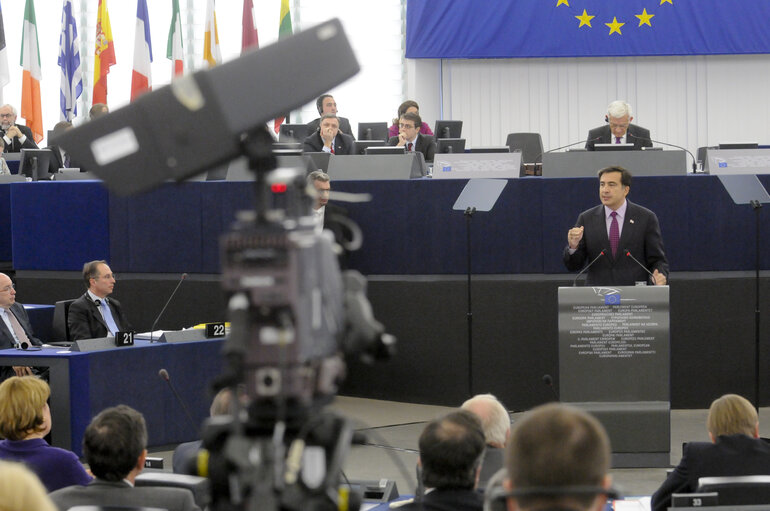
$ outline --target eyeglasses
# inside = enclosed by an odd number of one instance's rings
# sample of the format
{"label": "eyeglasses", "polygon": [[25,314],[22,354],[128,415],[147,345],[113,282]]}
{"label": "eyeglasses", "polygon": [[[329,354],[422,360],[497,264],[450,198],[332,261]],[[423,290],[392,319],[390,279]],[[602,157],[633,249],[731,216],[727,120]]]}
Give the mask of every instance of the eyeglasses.
{"label": "eyeglasses", "polygon": [[14,116],[14,114],[12,113],[0,113],[0,118],[9,118]]}
{"label": "eyeglasses", "polygon": [[0,292],[10,292],[12,289],[15,290],[15,285],[13,284],[10,285],[5,287],[1,289],[0,288]]}
{"label": "eyeglasses", "polygon": [[110,280],[110,279],[117,280],[117,275],[113,273],[109,274],[107,274],[99,276],[93,277],[96,281],[97,280],[101,278],[105,279]]}
{"label": "eyeglasses", "polygon": [[414,129],[415,127],[413,124],[399,123],[399,128],[405,128]]}
{"label": "eyeglasses", "polygon": [[620,124],[610,123],[611,130],[612,129],[620,128],[627,129],[629,125],[630,124]]}

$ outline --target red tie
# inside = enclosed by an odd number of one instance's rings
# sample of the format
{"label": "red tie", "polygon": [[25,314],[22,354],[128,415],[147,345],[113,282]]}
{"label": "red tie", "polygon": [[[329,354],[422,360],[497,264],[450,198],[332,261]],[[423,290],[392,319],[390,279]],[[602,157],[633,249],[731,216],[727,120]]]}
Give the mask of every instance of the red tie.
{"label": "red tie", "polygon": [[409,142],[407,146],[407,150],[408,152],[412,152],[413,148],[413,143]]}
{"label": "red tie", "polygon": [[330,147],[330,152],[333,154],[335,154],[334,146],[333,143]]}

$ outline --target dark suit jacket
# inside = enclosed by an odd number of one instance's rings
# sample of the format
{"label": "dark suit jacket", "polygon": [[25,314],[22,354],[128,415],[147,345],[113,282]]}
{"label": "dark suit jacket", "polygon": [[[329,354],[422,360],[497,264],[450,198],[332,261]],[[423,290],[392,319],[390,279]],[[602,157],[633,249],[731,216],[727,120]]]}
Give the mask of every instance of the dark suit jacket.
{"label": "dark suit jacket", "polygon": [[[67,318],[70,335],[72,341],[86,339],[106,337],[109,335],[109,331],[97,306],[91,299],[87,292],[71,303],[68,313]],[[108,302],[113,316],[119,329],[124,330],[130,330],[131,326],[123,313],[121,305],[118,301],[112,298],[108,298]]]}
{"label": "dark suit jacket", "polygon": [[[350,136],[339,131],[334,140],[335,155],[350,155],[354,154],[354,140]],[[316,130],[304,140],[303,152],[322,152],[324,144],[319,131]]]}
{"label": "dark suit jacket", "polygon": [[[349,120],[346,118],[338,116],[340,126],[340,131],[350,136],[355,140],[355,136],[352,130]],[[319,129],[320,124],[320,117],[308,123],[307,122],[308,133],[311,133]]]}
{"label": "dark suit jacket", "polygon": [[431,511],[482,511],[483,507],[483,495],[478,491],[467,489],[438,489],[430,492],[425,495],[421,503],[411,503],[398,508],[405,511],[418,511],[422,510]]}
{"label": "dark suit jacket", "polygon": [[49,168],[48,172],[52,174],[57,173],[60,168],[64,168],[65,166],[58,146],[52,145],[45,148],[51,150],[52,156],[49,161]]}
{"label": "dark suit jacket", "polygon": [[[8,310],[15,315],[26,334],[34,345],[40,345],[43,343],[34,336],[33,330],[27,314],[22,304],[15,302]],[[8,349],[14,347],[14,341],[12,333],[8,329],[4,321],[0,320],[0,349]],[[0,382],[15,375],[12,366],[0,366]]]}
{"label": "dark suit jacket", "polygon": [[679,464],[652,497],[651,506],[654,511],[664,511],[670,504],[672,493],[691,493],[697,490],[699,477],[708,477],[756,475],[770,475],[770,443],[765,439],[757,439],[744,435],[718,436],[716,443],[704,442],[690,442],[684,445],[682,458]]}
{"label": "dark suit jacket", "polygon": [[652,211],[628,201],[616,258],[612,258],[603,205],[597,206],[581,213],[574,226],[584,226],[583,238],[574,254],[569,255],[569,245],[564,248],[563,256],[565,265],[569,271],[579,271],[588,263],[596,258],[602,250],[606,248],[606,255],[597,260],[587,273],[586,285],[633,285],[638,281],[649,282],[650,276],[635,262],[623,253],[626,249],[652,272],[656,269],[668,277],[668,266],[664,250],[661,233],[657,217]]}
{"label": "dark suit jacket", "polygon": [[487,445],[479,477],[478,488],[487,488],[488,482],[504,465],[505,449],[494,447]]}
{"label": "dark suit jacket", "polygon": [[[420,134],[419,133],[415,145],[415,150],[423,153],[426,162],[431,162],[433,161],[436,148],[436,144],[433,137]],[[396,146],[398,143],[398,136],[389,138],[388,145],[391,146]]]}
{"label": "dark suit jacket", "polygon": [[[643,147],[652,147],[652,143],[649,130],[630,123],[627,132],[627,143],[634,143],[634,149],[639,150]],[[598,143],[603,144],[613,143],[614,141],[609,124],[604,125],[590,130],[588,134],[586,145],[586,150],[594,150],[594,145]],[[598,137],[598,140],[593,140]]]}
{"label": "dark suit jacket", "polygon": [[349,219],[347,210],[334,204],[327,203],[325,207],[323,228],[329,230],[333,233],[336,243],[342,247],[342,251],[338,256],[338,261],[341,269],[344,270],[348,268],[348,257],[349,253],[345,245],[350,242],[352,238],[352,232],[349,227],[344,222]]}
{"label": "dark suit jacket", "polygon": [[10,145],[6,145],[4,152],[8,153],[15,152],[20,152],[22,148],[34,149],[38,148],[38,147],[34,140],[32,132],[30,128],[24,125],[15,124],[19,129],[26,137],[24,144],[20,143],[18,138],[11,138],[12,143]]}
{"label": "dark suit jacket", "polygon": [[60,511],[65,511],[72,507],[81,505],[92,506],[141,507],[151,507],[165,509],[169,511],[195,511],[200,509],[194,504],[193,493],[187,489],[179,488],[141,487],[132,487],[124,481],[112,482],[96,479],[87,486],[72,486],[55,491],[49,494],[52,500]]}

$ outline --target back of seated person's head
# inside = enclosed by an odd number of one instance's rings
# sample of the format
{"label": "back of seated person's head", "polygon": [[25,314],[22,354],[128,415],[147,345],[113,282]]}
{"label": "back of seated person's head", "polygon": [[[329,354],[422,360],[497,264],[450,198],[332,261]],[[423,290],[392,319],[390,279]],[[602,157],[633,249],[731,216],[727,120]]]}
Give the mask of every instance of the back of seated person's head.
{"label": "back of seated person's head", "polygon": [[46,382],[34,376],[27,376],[19,377],[15,376],[4,380],[0,386],[0,436],[13,441],[22,440],[31,434],[45,429],[44,409],[50,393],[50,388]]}
{"label": "back of seated person's head", "polygon": [[102,411],[93,419],[85,431],[83,443],[85,457],[95,477],[109,481],[121,481],[134,469],[147,444],[147,434],[145,421],[141,413],[125,405],[119,405]]}
{"label": "back of seated person's head", "polygon": [[734,394],[725,394],[711,403],[707,420],[707,428],[713,442],[719,435],[730,435],[741,434],[751,436],[758,436],[758,416],[755,408],[748,400],[741,396]]}
{"label": "back of seated person's head", "polygon": [[565,487],[609,487],[610,447],[609,440],[604,429],[596,419],[579,409],[560,404],[549,404],[535,408],[513,426],[509,441],[506,462],[509,478],[506,489],[526,492],[529,488],[554,488],[554,495],[534,491],[532,496],[519,496],[514,499],[520,509],[533,509],[545,507],[567,507],[579,509],[588,509],[604,502],[607,498],[602,494],[570,495],[564,493]]}
{"label": "back of seated person's head", "polygon": [[36,475],[20,463],[0,461],[0,511],[56,511],[56,507],[48,496],[45,488]]}
{"label": "back of seated person's head", "polygon": [[485,440],[479,419],[469,411],[457,410],[429,423],[423,431],[419,439],[420,461],[423,482],[426,487],[441,489],[471,489],[475,487],[478,471],[484,454]]}
{"label": "back of seated person's head", "polygon": [[[233,408],[233,402],[232,398],[233,394],[231,387],[227,387],[220,390],[215,396],[210,407],[210,416],[216,416],[231,415]],[[248,398],[246,394],[245,386],[240,385],[236,388],[241,406],[247,406]]]}
{"label": "back of seated person's head", "polygon": [[461,405],[461,409],[469,411],[473,413],[480,419],[487,444],[496,447],[505,447],[510,430],[510,417],[506,409],[494,395],[490,394],[479,394],[467,400]]}

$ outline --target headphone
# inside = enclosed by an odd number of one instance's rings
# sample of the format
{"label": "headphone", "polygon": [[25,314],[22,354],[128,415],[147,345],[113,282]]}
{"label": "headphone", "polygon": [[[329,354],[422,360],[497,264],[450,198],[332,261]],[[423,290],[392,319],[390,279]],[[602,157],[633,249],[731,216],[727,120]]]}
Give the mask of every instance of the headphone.
{"label": "headphone", "polygon": [[42,350],[42,347],[33,345],[29,342],[25,341],[23,341],[18,344],[16,348],[17,350],[34,351],[38,351]]}
{"label": "headphone", "polygon": [[322,95],[317,99],[316,104],[319,115],[322,115],[323,109],[323,100],[327,97],[334,97],[329,94],[325,94],[323,95]]}

